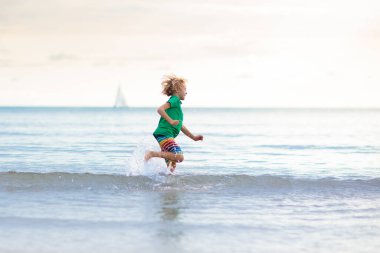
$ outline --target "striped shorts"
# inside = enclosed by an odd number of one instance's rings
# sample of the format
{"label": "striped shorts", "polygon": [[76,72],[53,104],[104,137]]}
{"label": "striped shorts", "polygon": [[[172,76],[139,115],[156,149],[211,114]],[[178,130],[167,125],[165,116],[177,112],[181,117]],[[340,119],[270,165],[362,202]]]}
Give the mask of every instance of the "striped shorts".
{"label": "striped shorts", "polygon": [[161,135],[156,136],[155,134],[154,136],[159,144],[162,152],[170,152],[176,154],[183,154],[183,153],[180,147],[175,141],[173,137],[169,137]]}

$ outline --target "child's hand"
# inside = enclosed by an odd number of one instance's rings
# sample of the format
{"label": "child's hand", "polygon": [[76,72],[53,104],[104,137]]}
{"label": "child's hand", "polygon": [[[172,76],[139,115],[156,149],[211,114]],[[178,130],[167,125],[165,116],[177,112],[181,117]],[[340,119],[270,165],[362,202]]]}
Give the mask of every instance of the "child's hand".
{"label": "child's hand", "polygon": [[178,125],[180,121],[178,120],[173,120],[169,123],[173,126],[177,126]]}
{"label": "child's hand", "polygon": [[193,140],[195,141],[199,141],[199,140],[203,141],[203,136],[201,135],[197,135],[195,136],[194,136]]}

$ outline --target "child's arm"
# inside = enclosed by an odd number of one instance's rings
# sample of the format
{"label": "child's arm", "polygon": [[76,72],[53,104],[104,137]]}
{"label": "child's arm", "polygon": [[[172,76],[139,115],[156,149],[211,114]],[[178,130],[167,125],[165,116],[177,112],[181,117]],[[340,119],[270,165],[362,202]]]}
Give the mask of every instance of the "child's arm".
{"label": "child's arm", "polygon": [[195,141],[203,140],[203,136],[201,135],[195,135],[195,136],[183,125],[182,124],[181,130],[184,134],[190,138]]}
{"label": "child's arm", "polygon": [[161,116],[170,124],[173,126],[177,126],[179,124],[179,120],[175,120],[171,119],[169,115],[167,114],[165,110],[169,109],[171,107],[170,103],[166,102],[166,103],[160,106],[157,110],[157,111],[159,114]]}

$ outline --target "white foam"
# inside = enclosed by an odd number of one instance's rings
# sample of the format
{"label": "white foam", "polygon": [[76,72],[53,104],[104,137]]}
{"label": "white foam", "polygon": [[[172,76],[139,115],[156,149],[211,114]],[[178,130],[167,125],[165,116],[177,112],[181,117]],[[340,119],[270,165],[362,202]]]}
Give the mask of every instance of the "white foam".
{"label": "white foam", "polygon": [[160,151],[157,143],[151,138],[144,137],[139,143],[136,147],[132,155],[128,161],[128,165],[126,171],[127,176],[136,176],[140,175],[147,176],[154,176],[160,174],[167,173],[166,165],[164,159],[160,158],[151,158],[149,161],[145,162],[144,158],[145,154],[148,150],[156,151]]}

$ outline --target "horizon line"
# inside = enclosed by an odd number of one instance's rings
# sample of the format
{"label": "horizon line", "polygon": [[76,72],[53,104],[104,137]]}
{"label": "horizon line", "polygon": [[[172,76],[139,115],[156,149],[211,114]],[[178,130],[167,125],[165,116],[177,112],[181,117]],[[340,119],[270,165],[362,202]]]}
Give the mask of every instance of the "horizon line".
{"label": "horizon line", "polygon": [[[233,107],[211,106],[187,106],[184,108],[193,109],[277,109],[294,110],[299,109],[303,110],[308,109],[312,110],[315,109],[330,110],[328,109],[335,110],[380,110],[380,107],[349,107],[337,106],[323,107],[313,106],[297,107],[291,106],[287,107],[283,106],[239,106]],[[113,106],[68,106],[70,105],[62,106],[35,105],[0,105],[0,108],[29,108],[34,109],[42,108],[40,109],[47,108],[55,108],[57,109],[61,108],[74,109],[106,109],[125,110],[132,109],[146,109],[157,108],[154,106],[129,106],[116,108]]]}

